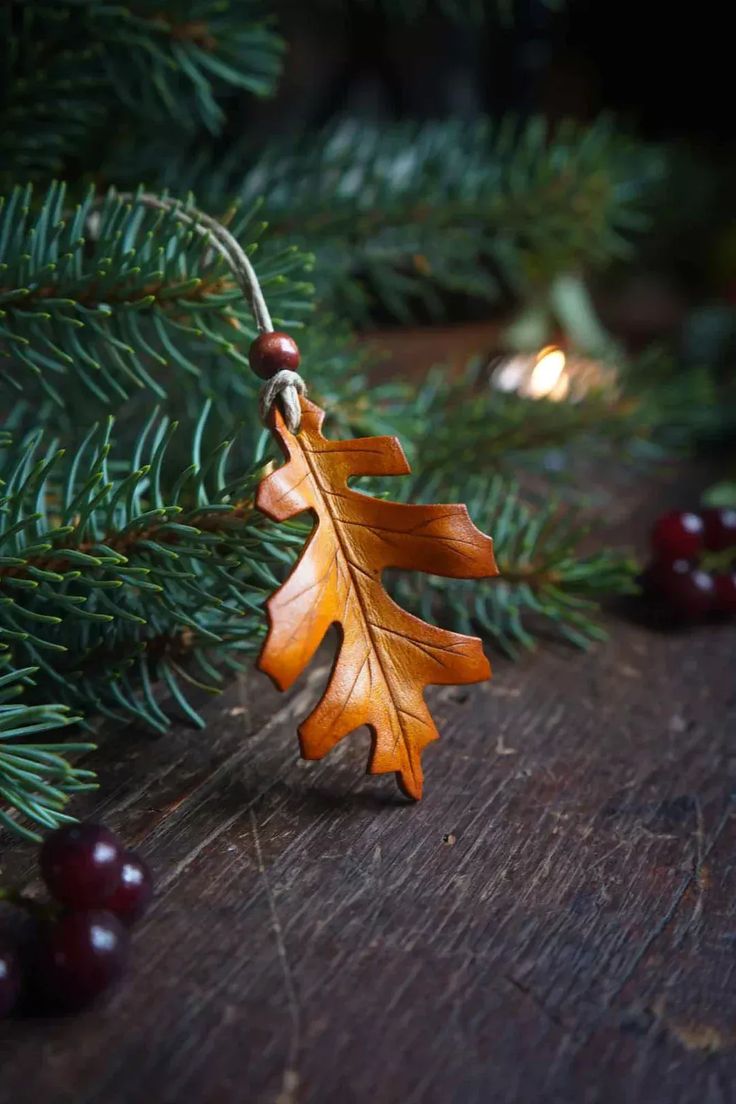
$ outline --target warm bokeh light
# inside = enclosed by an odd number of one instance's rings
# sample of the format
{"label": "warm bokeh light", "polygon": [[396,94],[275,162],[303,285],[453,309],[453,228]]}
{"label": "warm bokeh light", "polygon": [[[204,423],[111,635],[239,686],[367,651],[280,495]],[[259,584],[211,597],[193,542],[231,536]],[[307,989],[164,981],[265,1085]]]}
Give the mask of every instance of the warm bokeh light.
{"label": "warm bokeh light", "polygon": [[523,397],[535,399],[545,398],[555,401],[560,401],[568,397],[570,391],[571,379],[565,352],[557,346],[550,345],[543,348],[536,355],[518,354],[508,357],[498,364],[493,374],[493,386],[499,391],[514,392]]}
{"label": "warm bokeh light", "polygon": [[565,372],[566,356],[563,350],[554,346],[549,346],[540,351],[525,390],[529,397],[534,398],[546,397],[555,400],[565,399],[569,389],[569,378]]}

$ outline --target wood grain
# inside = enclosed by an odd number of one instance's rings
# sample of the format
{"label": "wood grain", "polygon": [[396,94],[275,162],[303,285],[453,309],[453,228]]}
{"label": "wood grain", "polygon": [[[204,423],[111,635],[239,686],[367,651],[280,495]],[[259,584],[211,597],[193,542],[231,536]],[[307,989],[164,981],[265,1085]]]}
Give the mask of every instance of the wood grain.
{"label": "wood grain", "polygon": [[[0,1100],[5,1104],[138,1104],[528,1104],[729,1104],[736,1076],[736,743],[736,635],[729,625],[665,634],[612,616],[610,643],[586,655],[553,645],[513,666],[497,658],[494,682],[427,693],[444,737],[424,754],[430,792],[420,806],[396,797],[391,780],[361,776],[368,736],[350,737],[318,764],[297,759],[293,727],[321,692],[328,667],[319,666],[285,699],[254,674],[208,707],[209,727],[203,735],[181,727],[157,740],[131,730],[117,735],[101,751],[104,801],[89,809],[140,845],[159,873],[160,897],[136,936],[135,970],[110,1003],[77,1019],[0,1024]],[[31,852],[2,838],[3,876],[28,874]]]}

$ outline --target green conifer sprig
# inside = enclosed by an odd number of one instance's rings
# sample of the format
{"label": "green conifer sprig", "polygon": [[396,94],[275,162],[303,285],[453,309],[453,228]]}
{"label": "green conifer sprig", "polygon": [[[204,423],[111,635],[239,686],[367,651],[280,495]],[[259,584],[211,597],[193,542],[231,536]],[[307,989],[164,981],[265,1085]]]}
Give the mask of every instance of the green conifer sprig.
{"label": "green conifer sprig", "polygon": [[53,3],[33,0],[9,0],[0,11],[0,173],[8,178],[44,179],[93,154],[97,163],[127,125],[128,112],[150,122],[158,120],[192,133],[199,125],[216,134],[225,120],[221,97],[240,89],[262,97],[272,92],[280,74],[283,45],[261,0],[139,0],[134,4],[89,0],[57,0]]}
{"label": "green conifer sprig", "polygon": [[191,721],[201,723],[186,696],[185,686],[217,688],[223,677],[208,656],[213,647],[218,659],[233,666],[257,650],[262,631],[261,603],[278,582],[275,570],[299,537],[291,526],[274,528],[253,508],[258,463],[233,477],[227,464],[233,441],[204,445],[207,405],[190,442],[190,465],[183,470],[168,463],[167,450],[176,429],[166,417],[152,417],[141,433],[134,454],[115,457],[112,419],[94,429],[76,449],[66,455],[38,432],[10,447],[0,467],[4,484],[0,501],[0,640],[11,648],[14,664],[36,666],[43,683],[58,701],[89,716],[96,713],[122,720],[134,718],[160,731],[168,723],[152,691],[159,679]]}
{"label": "green conifer sprig", "polygon": [[[539,120],[369,127],[346,121],[317,136],[255,149],[250,137],[226,147],[224,120],[236,123],[242,93],[267,94],[278,76],[283,46],[258,0],[137,0],[135,5],[104,0],[9,0],[0,11],[0,182],[8,191],[0,224],[0,821],[22,832],[65,821],[69,797],[94,782],[72,759],[91,750],[87,742],[46,742],[46,731],[94,730],[102,716],[163,731],[172,710],[198,725],[197,700],[258,650],[263,632],[262,604],[308,536],[308,523],[273,526],[253,510],[255,482],[272,454],[257,420],[257,383],[246,369],[246,351],[255,330],[241,292],[216,252],[174,217],[102,190],[196,190],[203,209],[225,221],[255,262],[278,327],[299,328],[316,302],[305,275],[315,254],[318,309],[300,341],[310,393],[332,412],[330,434],[399,433],[412,456],[416,474],[387,488],[391,496],[467,502],[476,523],[494,534],[503,578],[476,586],[404,575],[390,583],[399,601],[438,623],[481,634],[512,654],[553,632],[583,647],[601,634],[594,617],[599,598],[631,588],[634,565],[615,550],[582,555],[580,519],[553,503],[535,503],[510,480],[508,468],[528,467],[544,479],[550,448],[574,452],[574,445],[657,447],[663,427],[680,443],[713,423],[714,401],[709,374],[622,371],[621,393],[553,404],[497,394],[480,373],[455,382],[438,377],[377,386],[369,383],[364,354],[349,340],[344,321],[438,317],[454,296],[534,302],[561,273],[584,273],[624,255],[646,219],[663,163],[660,152],[623,139],[610,124],[549,127]],[[443,10],[472,17],[514,8],[514,0],[438,0]],[[404,17],[433,5],[407,0],[385,11]],[[48,183],[54,174],[70,180],[70,188]],[[261,217],[272,223],[263,244]]]}
{"label": "green conifer sprig", "polygon": [[472,583],[417,574],[397,576],[396,589],[398,600],[430,621],[441,609],[460,633],[481,633],[514,659],[522,649],[532,649],[541,636],[553,636],[585,649],[607,635],[597,622],[601,597],[636,592],[637,565],[631,556],[614,548],[581,555],[579,549],[592,524],[580,511],[564,507],[558,500],[537,501],[521,493],[515,482],[497,476],[490,481],[473,477],[462,480],[462,493],[473,518],[486,531],[493,533],[500,578]]}
{"label": "green conifer sprig", "polygon": [[[248,371],[245,349],[256,332],[245,297],[218,253],[209,249],[195,231],[179,222],[173,212],[154,211],[111,194],[99,205],[91,191],[70,213],[66,207],[65,186],[53,183],[35,204],[32,187],[14,189],[0,205],[0,354],[3,364],[1,389],[11,389],[27,400],[36,390],[63,408],[71,388],[87,391],[99,404],[118,403],[137,390],[148,390],[163,399],[171,374],[200,377],[208,360],[224,356],[239,371]],[[292,245],[265,249],[259,259],[260,278],[278,323],[288,327],[298,325],[310,309],[310,286],[300,279],[310,261]],[[257,202],[235,219],[233,230],[252,252],[264,227],[253,220]]]}
{"label": "green conifer sprig", "polygon": [[621,368],[616,388],[603,387],[573,401],[558,402],[547,398],[532,399],[494,388],[488,365],[476,360],[454,379],[442,370],[432,371],[406,406],[406,433],[418,458],[423,481],[452,482],[454,471],[495,473],[526,469],[539,470],[554,450],[564,450],[567,460],[583,452],[588,456],[609,457],[614,449],[630,459],[651,461],[690,447],[700,438],[716,438],[733,420],[732,407],[725,405],[710,373],[700,368],[681,369],[678,375],[669,363],[663,372],[661,359],[646,355]]}
{"label": "green conifer sprig", "polygon": [[224,210],[234,195],[247,205],[262,194],[270,237],[282,236],[317,256],[315,275],[319,299],[337,313],[364,323],[379,310],[406,322],[419,310],[434,316],[443,314],[443,293],[460,293],[490,300],[510,291],[528,296],[562,271],[587,271],[628,254],[633,236],[644,228],[665,165],[662,151],[629,140],[604,118],[588,128],[565,122],[554,128],[538,117],[523,122],[510,117],[499,123],[483,120],[470,123],[455,120],[377,127],[350,121],[299,142],[271,142],[264,150],[241,143],[222,157],[173,149],[154,163],[144,152],[119,160],[114,171],[124,179],[157,178],[161,187],[190,185],[209,210]]}
{"label": "green conifer sprig", "polygon": [[75,724],[79,719],[67,707],[57,704],[28,705],[17,700],[33,683],[34,667],[6,669],[8,659],[0,659],[0,823],[29,839],[39,839],[38,835],[10,812],[20,813],[31,824],[43,828],[52,828],[66,821],[75,820],[64,811],[70,799],[77,792],[96,788],[93,772],[73,766],[67,757],[94,750],[93,743],[46,742],[39,739],[43,733],[59,730]]}

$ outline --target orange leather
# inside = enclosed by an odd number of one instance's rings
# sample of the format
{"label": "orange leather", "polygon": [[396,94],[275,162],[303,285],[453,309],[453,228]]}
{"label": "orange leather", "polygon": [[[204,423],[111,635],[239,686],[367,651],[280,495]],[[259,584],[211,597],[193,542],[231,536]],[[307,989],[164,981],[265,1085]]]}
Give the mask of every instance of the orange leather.
{"label": "orange leather", "polygon": [[421,750],[439,736],[422,694],[428,684],[462,684],[483,681],[491,674],[479,640],[432,626],[402,610],[382,589],[382,569],[391,567],[461,578],[479,578],[498,574],[491,538],[482,534],[473,524],[464,505],[412,505],[376,499],[348,488],[349,478],[362,475],[403,475],[411,471],[398,440],[388,436],[331,442],[320,433],[325,412],[303,398],[302,428],[296,437],[287,430],[278,410],[274,415],[274,429],[288,462],[261,481],[256,504],[273,520],[284,520],[310,509],[318,521],[289,577],[267,602],[270,628],[257,665],[283,690],[289,687],[307,667],[332,623],[341,626],[342,638],[327,688],[314,711],[299,728],[302,755],[308,759],[320,759],[342,738],[363,724],[368,726],[374,739],[368,767],[371,774],[394,771],[405,794],[418,800],[422,792]]}

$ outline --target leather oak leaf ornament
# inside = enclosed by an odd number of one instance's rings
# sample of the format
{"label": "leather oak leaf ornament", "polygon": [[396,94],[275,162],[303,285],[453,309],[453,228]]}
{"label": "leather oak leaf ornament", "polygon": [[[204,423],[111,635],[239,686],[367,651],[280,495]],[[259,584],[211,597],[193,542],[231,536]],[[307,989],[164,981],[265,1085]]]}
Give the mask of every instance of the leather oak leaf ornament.
{"label": "leather oak leaf ornament", "polygon": [[281,522],[309,509],[317,522],[290,576],[268,601],[269,630],[257,665],[283,690],[288,689],[307,667],[331,625],[340,625],[342,637],[326,690],[313,712],[299,727],[302,756],[318,760],[358,726],[367,725],[373,738],[368,768],[369,773],[396,772],[400,787],[410,798],[419,799],[422,793],[421,751],[439,735],[422,695],[427,684],[470,684],[490,678],[490,668],[479,640],[429,625],[400,608],[383,589],[381,577],[384,568],[415,570],[453,578],[482,578],[498,574],[491,540],[474,526],[464,505],[413,505],[377,499],[349,488],[353,476],[405,475],[411,471],[399,441],[392,436],[330,441],[320,433],[325,412],[302,397],[302,422],[298,436],[289,432],[279,410],[274,408],[272,425],[288,462],[262,479],[256,503],[268,517]]}

